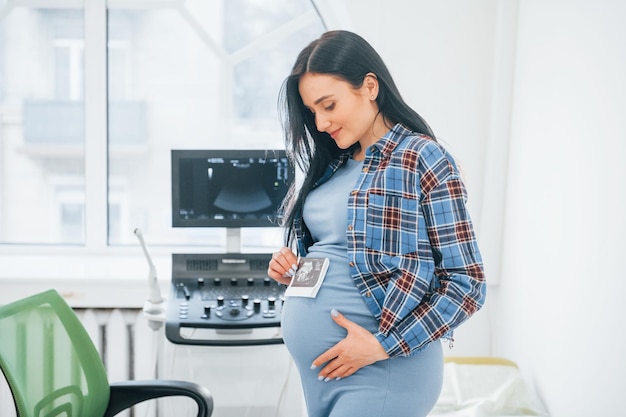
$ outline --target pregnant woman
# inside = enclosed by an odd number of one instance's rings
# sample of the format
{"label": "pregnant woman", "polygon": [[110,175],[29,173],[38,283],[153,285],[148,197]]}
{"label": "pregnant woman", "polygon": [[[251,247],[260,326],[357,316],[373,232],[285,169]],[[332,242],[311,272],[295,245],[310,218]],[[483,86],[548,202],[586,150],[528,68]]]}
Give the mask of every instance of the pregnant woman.
{"label": "pregnant woman", "polygon": [[427,123],[403,101],[384,63],[372,47],[361,37],[348,31],[330,31],[302,49],[281,91],[287,152],[305,174],[303,182],[284,202],[285,246],[272,255],[267,274],[278,282],[289,284],[296,271],[299,257],[329,258],[330,264],[321,287],[316,297],[287,297],[281,314],[284,341],[299,370],[309,417],[425,417],[435,404],[441,389],[443,369],[441,339],[452,340],[452,331],[484,305],[485,283],[482,261],[466,205],[466,191],[455,162],[437,140]]}

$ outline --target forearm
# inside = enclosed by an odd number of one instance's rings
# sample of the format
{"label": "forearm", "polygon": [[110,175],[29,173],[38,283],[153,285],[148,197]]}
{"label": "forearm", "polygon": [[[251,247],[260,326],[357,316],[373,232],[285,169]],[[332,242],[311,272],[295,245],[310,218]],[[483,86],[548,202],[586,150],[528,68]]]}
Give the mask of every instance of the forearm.
{"label": "forearm", "polygon": [[[388,353],[390,357],[405,356],[422,349],[430,343],[441,338],[458,327],[482,307],[484,303],[486,290],[482,264],[476,264],[466,267],[470,273],[461,274],[455,273],[440,279],[440,285],[430,294],[409,314],[397,321],[384,332],[378,332],[375,336]],[[383,307],[382,316],[394,316],[393,312]]]}

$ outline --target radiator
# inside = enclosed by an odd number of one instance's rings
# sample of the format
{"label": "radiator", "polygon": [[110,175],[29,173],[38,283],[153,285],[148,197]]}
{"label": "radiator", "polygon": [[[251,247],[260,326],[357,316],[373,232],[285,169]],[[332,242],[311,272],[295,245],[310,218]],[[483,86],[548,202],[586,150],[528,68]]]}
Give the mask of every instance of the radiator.
{"label": "radiator", "polygon": [[[157,374],[158,346],[163,343],[163,331],[156,332],[150,329],[141,309],[75,309],[76,313],[85,327],[101,356],[105,365],[110,382],[130,380],[155,379]],[[121,417],[155,417],[158,413],[159,401],[147,401],[117,415]],[[4,377],[0,375],[0,417],[15,417],[16,415],[12,398]]]}

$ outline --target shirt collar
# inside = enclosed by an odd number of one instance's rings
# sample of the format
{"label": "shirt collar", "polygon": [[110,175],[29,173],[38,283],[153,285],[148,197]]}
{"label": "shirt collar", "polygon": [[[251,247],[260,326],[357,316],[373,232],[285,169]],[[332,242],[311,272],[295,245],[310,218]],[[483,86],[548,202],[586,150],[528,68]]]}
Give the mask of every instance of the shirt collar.
{"label": "shirt collar", "polygon": [[389,157],[401,141],[406,137],[415,135],[416,134],[405,127],[400,123],[398,123],[390,129],[383,137],[370,147],[369,152],[377,150],[381,153],[383,157]]}

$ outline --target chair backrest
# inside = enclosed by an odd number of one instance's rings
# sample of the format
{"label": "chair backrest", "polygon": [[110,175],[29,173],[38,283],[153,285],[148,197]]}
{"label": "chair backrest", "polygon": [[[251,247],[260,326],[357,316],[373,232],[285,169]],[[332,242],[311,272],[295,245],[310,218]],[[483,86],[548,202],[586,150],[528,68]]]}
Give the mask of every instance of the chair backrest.
{"label": "chair backrest", "polygon": [[5,375],[15,401],[19,417],[52,417],[56,416],[79,417],[101,417],[106,409],[110,395],[109,384],[103,363],[90,337],[73,311],[55,290],[50,290],[0,307],[0,367]]}

